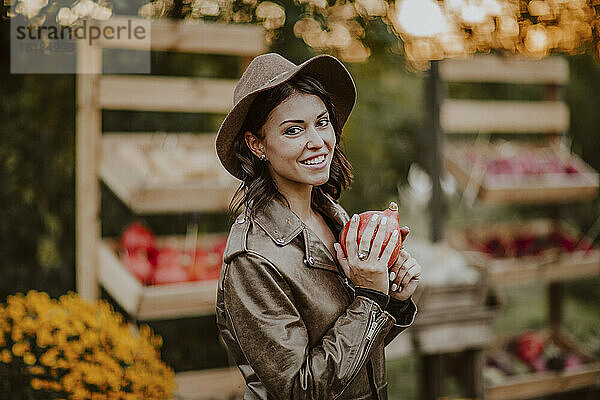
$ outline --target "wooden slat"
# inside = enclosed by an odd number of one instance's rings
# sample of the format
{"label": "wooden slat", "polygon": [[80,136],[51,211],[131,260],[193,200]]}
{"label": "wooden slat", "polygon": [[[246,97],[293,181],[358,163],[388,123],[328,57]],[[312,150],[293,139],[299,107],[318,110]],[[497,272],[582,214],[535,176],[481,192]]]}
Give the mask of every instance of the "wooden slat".
{"label": "wooden slat", "polygon": [[[261,26],[246,24],[242,25],[197,21],[182,22],[165,19],[150,21],[150,46],[152,50],[173,51],[196,53],[203,53],[248,56],[254,56],[266,52],[265,31]],[[96,40],[97,45],[106,48],[122,48],[144,50],[148,48],[142,40],[112,39],[107,39],[102,36]],[[102,30],[105,26],[127,26],[129,17],[113,17],[106,21],[94,21]],[[140,20],[134,17],[133,21]]]}
{"label": "wooden slat", "polygon": [[77,291],[85,300],[96,300],[99,296],[96,274],[97,267],[96,248],[100,233],[99,211],[100,195],[99,183],[97,179],[101,130],[101,114],[95,105],[94,98],[96,83],[101,66],[101,50],[95,46],[87,46],[80,42],[77,55],[78,70],[86,73],[77,73],[77,95],[76,102],[77,106],[76,125],[76,269]]}
{"label": "wooden slat", "polygon": [[175,375],[176,384],[175,393],[177,399],[190,400],[206,400],[210,399],[215,400],[237,398],[242,398],[245,388],[245,382],[241,373],[237,367],[225,368],[203,370],[180,372]]}
{"label": "wooden slat", "polygon": [[142,133],[138,134],[103,134],[103,151],[100,172],[101,177],[115,194],[136,213],[160,213],[210,211],[222,211],[227,209],[235,191],[239,185],[239,181],[228,174],[220,164],[214,150],[214,134],[177,134],[181,139],[182,143],[192,143],[205,146],[210,150],[210,154],[214,159],[215,172],[212,176],[181,179],[172,179],[160,174],[144,159],[140,159],[138,152],[130,154],[124,154],[120,150],[119,143],[130,144],[143,147],[151,143],[160,142],[161,137],[165,137],[170,135],[157,133]]}
{"label": "wooden slat", "polygon": [[491,55],[478,55],[467,59],[447,59],[441,62],[439,71],[441,78],[447,81],[494,82],[532,84],[566,84],[569,78],[569,67],[566,59],[562,57],[550,57],[540,60],[529,60],[512,56],[506,57]]}
{"label": "wooden slat", "polygon": [[440,105],[440,123],[443,130],[447,133],[561,133],[569,128],[569,108],[564,102],[556,101],[504,101],[446,100]]}
{"label": "wooden slat", "polygon": [[159,76],[105,75],[99,79],[98,96],[97,100],[99,108],[110,109],[147,111],[182,112],[200,112],[227,113],[231,108],[234,88],[237,81],[224,79],[186,78]]}
{"label": "wooden slat", "polygon": [[[98,251],[99,266],[98,277],[100,282],[106,290],[121,306],[130,315],[140,320],[167,319],[211,315],[215,313],[217,280],[184,282],[175,284],[144,286],[131,274],[118,258],[116,251],[116,241],[112,239],[105,239],[99,244]],[[174,242],[172,237],[159,237],[160,244],[170,239],[173,243],[181,243],[183,248],[184,239]]]}

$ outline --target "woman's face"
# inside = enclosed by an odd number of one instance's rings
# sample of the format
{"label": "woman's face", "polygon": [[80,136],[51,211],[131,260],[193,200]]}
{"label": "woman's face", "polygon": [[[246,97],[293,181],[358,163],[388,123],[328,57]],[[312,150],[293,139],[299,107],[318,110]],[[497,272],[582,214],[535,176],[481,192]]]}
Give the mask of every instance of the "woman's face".
{"label": "woman's face", "polygon": [[258,145],[259,154],[266,154],[272,176],[279,188],[301,185],[308,185],[317,186],[328,182],[331,163],[336,142],[335,131],[329,119],[329,113],[324,103],[318,96],[304,93],[295,93],[277,106],[270,114],[263,127],[264,139]]}

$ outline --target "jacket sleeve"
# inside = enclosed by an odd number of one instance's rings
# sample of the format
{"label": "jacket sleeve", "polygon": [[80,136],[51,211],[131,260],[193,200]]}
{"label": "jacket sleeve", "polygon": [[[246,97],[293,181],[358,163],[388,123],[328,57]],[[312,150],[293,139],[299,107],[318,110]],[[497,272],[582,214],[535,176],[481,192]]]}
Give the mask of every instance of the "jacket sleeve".
{"label": "jacket sleeve", "polygon": [[273,398],[284,399],[336,399],[350,383],[370,355],[372,349],[383,342],[385,336],[395,323],[394,318],[373,300],[364,296],[357,296],[315,346],[310,347],[308,333],[301,315],[296,307],[292,292],[285,279],[271,262],[260,255],[250,251],[234,258],[227,264],[223,284],[224,302],[228,326],[250,366]]}
{"label": "jacket sleeve", "polygon": [[403,301],[397,300],[391,297],[386,309],[394,318],[395,322],[393,326],[387,334],[384,340],[384,346],[387,346],[396,336],[402,332],[412,324],[418,311],[417,307],[411,295],[408,299]]}

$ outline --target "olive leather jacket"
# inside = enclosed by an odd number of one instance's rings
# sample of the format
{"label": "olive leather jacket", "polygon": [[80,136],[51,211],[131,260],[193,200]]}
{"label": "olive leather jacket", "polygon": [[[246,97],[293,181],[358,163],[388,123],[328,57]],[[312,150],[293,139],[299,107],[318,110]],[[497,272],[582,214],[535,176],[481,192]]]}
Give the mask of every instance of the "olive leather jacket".
{"label": "olive leather jacket", "polygon": [[[230,229],[217,290],[216,320],[219,331],[246,382],[244,399],[387,399],[387,385],[384,347],[413,322],[418,309],[412,299],[402,302],[392,299],[384,309],[371,297],[360,294],[346,277],[337,260],[313,231],[305,225],[293,211],[279,200],[273,200],[251,217],[247,210],[238,216]],[[319,195],[318,209],[336,237],[349,219],[348,213],[336,202],[326,195]]]}

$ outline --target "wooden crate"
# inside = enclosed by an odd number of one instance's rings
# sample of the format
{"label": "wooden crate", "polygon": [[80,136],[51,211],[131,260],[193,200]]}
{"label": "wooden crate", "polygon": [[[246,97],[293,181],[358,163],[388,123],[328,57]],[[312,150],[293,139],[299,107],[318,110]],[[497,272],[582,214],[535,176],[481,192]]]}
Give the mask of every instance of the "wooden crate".
{"label": "wooden crate", "polygon": [[[531,256],[503,258],[494,258],[483,252],[472,249],[469,237],[479,241],[492,237],[504,238],[529,232],[542,235],[551,231],[554,225],[551,220],[542,219],[525,222],[508,222],[496,224],[491,226],[475,227],[448,230],[448,240],[455,248],[462,250],[467,259],[475,266],[484,271],[488,284],[493,286],[498,285],[520,283],[531,281],[544,281],[553,282],[600,275],[600,249],[583,250],[571,252],[567,252],[557,249],[547,250],[536,256]],[[575,232],[567,227],[560,226],[564,231]]]}
{"label": "wooden crate", "polygon": [[[551,371],[535,372],[517,376],[509,376],[502,383],[486,386],[485,400],[514,400],[525,399],[574,390],[594,384],[600,375],[600,363],[594,360],[588,355],[581,351],[577,344],[562,331],[559,330],[552,334],[547,331],[542,332],[546,338],[551,338],[560,347],[576,354],[583,359],[586,363],[575,369],[561,372]],[[503,338],[493,345],[489,351],[492,353],[505,348],[510,338]]]}
{"label": "wooden crate", "polygon": [[[190,317],[214,314],[216,302],[217,280],[197,281],[158,285],[143,285],[121,262],[118,255],[118,244],[116,239],[103,239],[99,246],[98,255],[99,268],[98,275],[99,282],[129,315],[141,320]],[[157,238],[157,245],[162,246],[168,245],[177,248],[183,248],[185,238],[181,236],[167,236]],[[204,234],[198,237],[199,247],[211,245],[223,237],[223,234]]]}
{"label": "wooden crate", "polygon": [[187,134],[141,133],[129,134],[109,133],[102,136],[103,155],[100,170],[101,177],[111,189],[136,213],[213,211],[227,209],[239,182],[224,169],[218,160],[214,146],[215,134]]}
{"label": "wooden crate", "polygon": [[483,348],[492,344],[495,339],[493,324],[500,307],[482,305],[477,307],[457,307],[452,310],[441,310],[419,313],[409,331],[413,338],[420,354],[437,354],[458,352],[474,348]]}
{"label": "wooden crate", "polygon": [[477,307],[483,305],[485,301],[487,290],[485,285],[480,283],[473,285],[466,284],[458,285],[431,286],[425,285],[419,286],[415,295],[417,299],[417,303],[419,310],[424,312],[435,311],[452,310],[459,308]]}
{"label": "wooden crate", "polygon": [[473,151],[488,157],[499,154],[499,146],[491,144],[480,146],[469,144],[452,145],[447,144],[444,156],[446,168],[456,179],[458,184],[463,190],[474,191],[480,200],[491,203],[548,203],[584,200],[594,198],[598,192],[599,184],[598,174],[588,165],[574,154],[568,154],[556,148],[527,145],[520,145],[523,151],[529,150],[544,153],[553,152],[565,162],[571,164],[578,169],[579,173],[573,174],[562,173],[537,175],[523,175],[517,176],[497,174],[493,175],[485,173],[485,165],[472,166],[468,161],[467,154]]}
{"label": "wooden crate", "polygon": [[242,398],[245,390],[245,382],[241,373],[238,367],[231,367],[229,368],[223,368],[180,372],[175,375],[176,384],[174,400],[229,400],[233,398]]}

